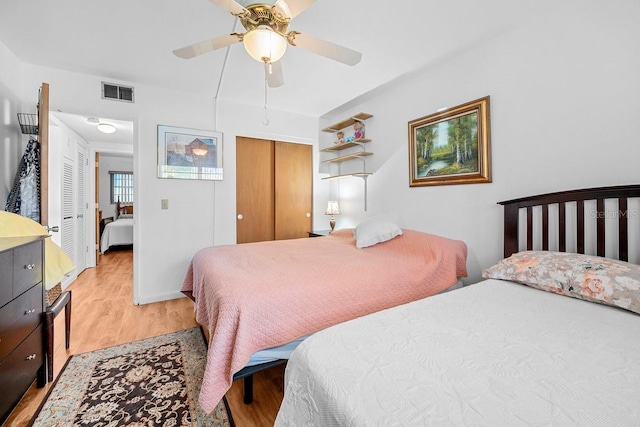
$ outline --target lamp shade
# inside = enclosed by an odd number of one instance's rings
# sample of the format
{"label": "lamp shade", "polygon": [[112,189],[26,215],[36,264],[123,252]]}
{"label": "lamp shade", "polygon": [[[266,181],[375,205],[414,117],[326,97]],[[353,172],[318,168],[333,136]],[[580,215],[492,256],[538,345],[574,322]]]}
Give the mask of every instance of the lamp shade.
{"label": "lamp shade", "polygon": [[258,61],[268,63],[275,62],[281,59],[285,52],[287,47],[287,42],[284,37],[277,33],[267,26],[261,26],[247,32],[243,38],[243,43],[246,50],[250,56]]}
{"label": "lamp shade", "polygon": [[325,213],[327,215],[338,215],[340,214],[338,202],[336,201],[329,201],[327,207],[327,209]]}

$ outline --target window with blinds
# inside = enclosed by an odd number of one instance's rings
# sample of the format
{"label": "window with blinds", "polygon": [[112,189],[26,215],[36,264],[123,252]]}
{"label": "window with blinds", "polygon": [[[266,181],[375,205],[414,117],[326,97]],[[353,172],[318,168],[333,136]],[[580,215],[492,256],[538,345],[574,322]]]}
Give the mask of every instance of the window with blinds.
{"label": "window with blinds", "polygon": [[111,203],[117,203],[118,201],[121,203],[133,203],[134,176],[132,172],[114,171],[110,171]]}

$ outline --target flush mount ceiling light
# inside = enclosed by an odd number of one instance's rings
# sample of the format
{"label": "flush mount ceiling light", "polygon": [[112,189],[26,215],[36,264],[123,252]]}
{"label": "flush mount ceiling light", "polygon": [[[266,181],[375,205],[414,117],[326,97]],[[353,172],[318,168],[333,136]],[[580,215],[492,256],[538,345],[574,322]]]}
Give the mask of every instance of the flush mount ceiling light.
{"label": "flush mount ceiling light", "polygon": [[110,134],[115,132],[116,130],[115,126],[112,125],[107,123],[100,123],[97,125],[97,129],[101,132],[106,134]]}

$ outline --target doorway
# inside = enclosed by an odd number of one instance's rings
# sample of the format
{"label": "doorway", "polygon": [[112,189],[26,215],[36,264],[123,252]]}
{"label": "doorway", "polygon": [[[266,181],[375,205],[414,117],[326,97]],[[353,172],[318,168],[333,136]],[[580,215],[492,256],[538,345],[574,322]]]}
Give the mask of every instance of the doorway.
{"label": "doorway", "polygon": [[[99,237],[96,232],[96,225],[99,221],[99,205],[95,202],[105,187],[100,188],[99,170],[101,161],[95,162],[102,155],[127,158],[130,164],[129,168],[133,170],[134,159],[133,140],[133,121],[126,121],[103,118],[99,118],[99,122],[106,122],[114,125],[117,130],[114,134],[103,134],[97,131],[96,119],[87,115],[59,112],[52,112],[52,121],[59,123],[57,128],[52,125],[52,133],[60,133],[60,128],[68,128],[71,135],[77,135],[87,147],[72,155],[67,154],[63,159],[57,160],[50,155],[51,168],[56,163],[68,170],[76,169],[81,165],[83,173],[76,175],[70,171],[68,177],[71,181],[66,184],[61,180],[58,186],[49,186],[49,198],[63,198],[63,187],[67,185],[67,189],[64,193],[73,194],[73,199],[77,201],[75,210],[64,215],[58,214],[58,224],[62,225],[66,217],[73,216],[75,221],[73,228],[75,234],[72,245],[76,251],[82,245],[85,256],[79,258],[78,267],[96,267],[98,260],[97,250],[99,242]],[[58,145],[69,145],[69,138],[65,135],[61,135]],[[63,178],[64,174],[61,169],[58,173]],[[106,191],[109,192],[108,181]],[[110,208],[115,211],[115,205]],[[64,249],[62,242],[58,243]]]}

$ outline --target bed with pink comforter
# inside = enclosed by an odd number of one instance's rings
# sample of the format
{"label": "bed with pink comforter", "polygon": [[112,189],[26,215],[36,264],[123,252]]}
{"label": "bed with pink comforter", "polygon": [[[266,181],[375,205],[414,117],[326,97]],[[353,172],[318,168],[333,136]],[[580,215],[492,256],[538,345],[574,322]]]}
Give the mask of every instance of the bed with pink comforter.
{"label": "bed with pink comforter", "polygon": [[356,249],[352,229],[338,230],[326,237],[274,241],[211,247],[200,250],[190,262],[182,288],[183,292],[191,294],[195,300],[196,320],[210,331],[210,340],[206,367],[199,402],[207,413],[214,409],[231,385],[233,374],[242,369],[256,351],[278,346],[333,325],[381,310],[433,295],[454,284],[458,277],[466,277],[466,246],[464,242],[410,230],[391,240],[363,249]]}

